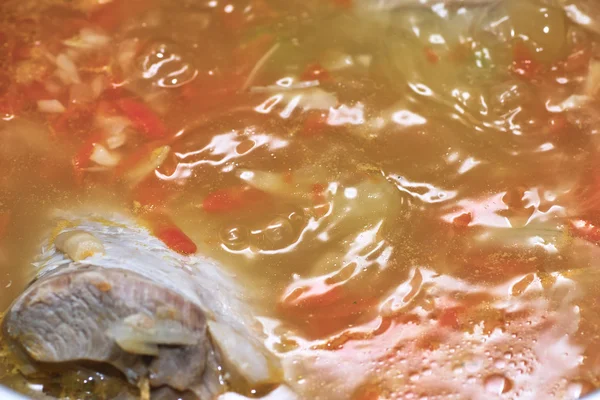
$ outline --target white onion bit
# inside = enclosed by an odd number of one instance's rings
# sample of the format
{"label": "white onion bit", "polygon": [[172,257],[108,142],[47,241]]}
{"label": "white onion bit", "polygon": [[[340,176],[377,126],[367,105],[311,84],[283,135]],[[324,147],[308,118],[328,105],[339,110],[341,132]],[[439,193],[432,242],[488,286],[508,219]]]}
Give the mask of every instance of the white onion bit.
{"label": "white onion bit", "polygon": [[79,83],[81,82],[76,65],[70,57],[63,53],[60,53],[56,58],[56,64],[60,71],[62,71],[65,73],[58,75],[64,80],[69,80],[65,83]]}
{"label": "white onion bit", "polygon": [[55,241],[55,245],[58,250],[64,253],[71,259],[74,261],[80,261],[89,257],[96,253],[100,253],[104,254],[104,246],[95,236],[90,233],[80,230],[73,231],[60,233]]}
{"label": "white onion bit", "polygon": [[61,102],[55,99],[51,100],[38,100],[37,102],[38,110],[42,112],[49,113],[63,113],[67,110],[66,109]]}
{"label": "white onion bit", "polygon": [[90,160],[102,166],[108,167],[112,167],[116,166],[119,162],[120,158],[119,154],[112,152],[107,149],[103,145],[95,144],[93,152],[91,156],[90,155]]}

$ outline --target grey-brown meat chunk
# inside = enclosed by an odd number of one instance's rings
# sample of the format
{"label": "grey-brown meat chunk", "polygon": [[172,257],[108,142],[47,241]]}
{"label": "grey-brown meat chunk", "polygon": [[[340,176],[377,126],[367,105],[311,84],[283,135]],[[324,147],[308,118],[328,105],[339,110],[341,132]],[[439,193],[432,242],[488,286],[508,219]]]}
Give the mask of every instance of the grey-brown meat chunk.
{"label": "grey-brown meat chunk", "polygon": [[242,382],[242,389],[276,383],[282,378],[278,361],[264,346],[261,326],[255,319],[242,288],[213,261],[197,256],[179,256],[145,230],[121,215],[98,218],[78,218],[66,213],[60,217],[54,235],[45,245],[37,263],[38,277],[11,307],[4,320],[5,335],[35,361],[46,363],[89,361],[109,364],[117,368],[133,383],[149,382],[152,388],[168,387],[181,392],[192,392],[201,399],[210,399],[230,388],[230,381]]}

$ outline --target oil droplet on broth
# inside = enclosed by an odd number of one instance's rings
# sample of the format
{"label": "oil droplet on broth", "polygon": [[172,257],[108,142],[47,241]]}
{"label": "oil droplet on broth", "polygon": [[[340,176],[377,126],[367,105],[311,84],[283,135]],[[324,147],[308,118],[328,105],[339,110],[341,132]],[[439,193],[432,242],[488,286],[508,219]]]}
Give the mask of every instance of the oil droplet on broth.
{"label": "oil droplet on broth", "polygon": [[508,392],[512,389],[513,385],[512,381],[503,375],[497,374],[493,374],[484,379],[484,384],[485,390],[489,393],[498,394],[502,394]]}

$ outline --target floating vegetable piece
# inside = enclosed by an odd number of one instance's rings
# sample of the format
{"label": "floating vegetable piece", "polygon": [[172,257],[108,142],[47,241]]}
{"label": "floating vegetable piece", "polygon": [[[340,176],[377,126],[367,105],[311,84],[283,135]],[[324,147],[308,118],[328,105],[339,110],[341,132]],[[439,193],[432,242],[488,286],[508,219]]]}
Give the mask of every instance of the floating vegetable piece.
{"label": "floating vegetable piece", "polygon": [[42,112],[49,113],[63,113],[67,110],[66,109],[60,101],[56,100],[38,100],[37,102],[38,110]]}
{"label": "floating vegetable piece", "polygon": [[102,244],[93,234],[80,230],[75,230],[62,233],[55,239],[56,248],[68,256],[72,261],[80,261],[99,253],[103,254],[105,250]]}
{"label": "floating vegetable piece", "polygon": [[151,139],[159,139],[164,138],[167,134],[167,129],[163,122],[154,111],[150,109],[147,105],[131,98],[123,98],[116,101],[117,105],[124,114],[132,123],[135,129],[146,136]]}
{"label": "floating vegetable piece", "polygon": [[170,146],[165,145],[149,150],[148,147],[141,150],[137,157],[134,157],[134,161],[133,165],[128,162],[126,166],[121,166],[121,172],[125,180],[135,186],[162,165],[167,158],[170,152]]}
{"label": "floating vegetable piece", "polygon": [[146,218],[151,227],[153,234],[173,251],[183,255],[190,255],[196,253],[197,249],[196,245],[168,216],[161,214],[152,214]]}
{"label": "floating vegetable piece", "polygon": [[119,154],[107,149],[107,148],[100,144],[96,144],[92,153],[90,157],[90,160],[102,166],[107,167],[115,167],[119,163],[121,158]]}
{"label": "floating vegetable piece", "polygon": [[95,148],[96,144],[100,143],[103,139],[101,133],[95,132],[83,143],[74,157],[73,156],[72,162],[74,169],[74,173],[76,181],[80,184],[83,179],[85,169],[88,168],[91,158]]}

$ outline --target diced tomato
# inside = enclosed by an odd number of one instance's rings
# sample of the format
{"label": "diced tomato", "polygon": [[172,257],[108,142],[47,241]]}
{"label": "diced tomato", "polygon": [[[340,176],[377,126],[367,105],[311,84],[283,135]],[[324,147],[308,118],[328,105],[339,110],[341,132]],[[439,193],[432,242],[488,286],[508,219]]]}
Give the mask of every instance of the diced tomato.
{"label": "diced tomato", "polygon": [[428,62],[429,62],[432,64],[436,64],[438,63],[440,59],[436,52],[430,47],[425,47],[425,56]]}
{"label": "diced tomato", "polygon": [[234,212],[250,208],[266,202],[269,199],[266,193],[257,189],[247,186],[236,186],[217,190],[209,194],[203,201],[203,208],[206,212],[213,213],[225,213]]}
{"label": "diced tomato", "polygon": [[124,114],[133,124],[136,129],[141,133],[152,139],[157,139],[164,138],[167,134],[167,129],[163,122],[154,111],[149,108],[146,104],[130,98],[123,98],[116,101],[116,104]]}
{"label": "diced tomato", "polygon": [[310,81],[317,80],[320,82],[326,82],[332,80],[331,76],[328,71],[319,64],[315,63],[307,66],[303,73],[301,75],[301,79],[305,81]]}
{"label": "diced tomato", "polygon": [[535,59],[531,51],[523,41],[517,41],[513,47],[513,57],[512,70],[515,74],[527,79],[533,79],[538,76],[542,69],[542,65],[537,61]]}
{"label": "diced tomato", "polygon": [[600,227],[587,221],[579,219],[569,220],[571,234],[572,233],[575,236],[595,244],[600,245]]}
{"label": "diced tomato", "polygon": [[328,112],[321,110],[310,110],[307,112],[307,116],[304,121],[303,128],[301,134],[305,136],[311,136],[321,134],[327,128]]}

